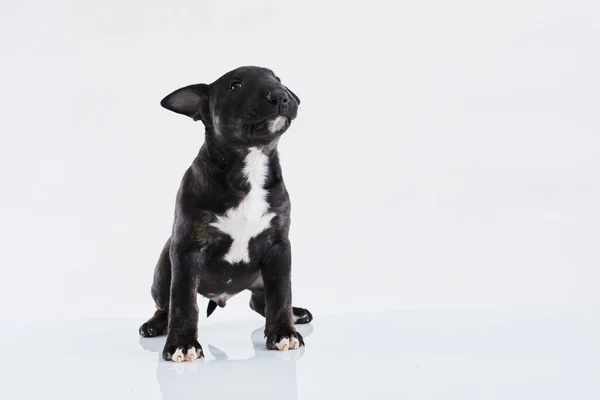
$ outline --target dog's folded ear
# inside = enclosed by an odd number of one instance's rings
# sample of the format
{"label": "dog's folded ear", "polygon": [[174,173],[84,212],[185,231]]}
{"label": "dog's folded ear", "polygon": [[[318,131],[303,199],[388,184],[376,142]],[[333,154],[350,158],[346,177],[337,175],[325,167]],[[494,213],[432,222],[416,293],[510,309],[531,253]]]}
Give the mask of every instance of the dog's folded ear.
{"label": "dog's folded ear", "polygon": [[299,97],[286,86],[284,86],[291,95],[293,96],[296,101],[299,106],[301,102]]}
{"label": "dog's folded ear", "polygon": [[176,90],[165,97],[161,101],[161,106],[171,111],[191,117],[194,121],[201,120],[206,124],[209,113],[208,112],[209,85],[203,84],[194,84]]}

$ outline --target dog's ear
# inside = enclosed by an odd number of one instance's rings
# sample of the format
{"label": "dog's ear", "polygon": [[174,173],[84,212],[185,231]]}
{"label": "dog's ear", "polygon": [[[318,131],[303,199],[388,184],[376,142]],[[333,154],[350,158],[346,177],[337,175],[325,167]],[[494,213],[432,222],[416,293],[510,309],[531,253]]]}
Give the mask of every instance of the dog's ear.
{"label": "dog's ear", "polygon": [[293,96],[296,101],[299,106],[301,102],[299,97],[286,86],[284,86],[291,95]]}
{"label": "dog's ear", "polygon": [[209,85],[203,84],[194,84],[176,90],[165,97],[161,101],[161,106],[173,112],[188,116],[195,121],[200,120],[205,124],[208,122],[207,119],[209,115],[208,109]]}

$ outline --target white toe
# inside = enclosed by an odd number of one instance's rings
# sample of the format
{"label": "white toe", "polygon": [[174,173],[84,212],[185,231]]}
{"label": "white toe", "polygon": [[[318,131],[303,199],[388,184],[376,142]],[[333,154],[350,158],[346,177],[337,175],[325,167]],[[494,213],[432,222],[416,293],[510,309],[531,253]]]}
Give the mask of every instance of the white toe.
{"label": "white toe", "polygon": [[188,349],[185,359],[187,361],[191,361],[195,360],[198,356],[195,347],[191,347],[193,348]]}
{"label": "white toe", "polygon": [[283,351],[287,350],[290,347],[290,343],[289,338],[284,338],[279,341],[279,342],[275,344],[275,346],[278,350]]}
{"label": "white toe", "polygon": [[172,356],[172,361],[176,362],[180,362],[184,361],[183,349],[178,347]]}
{"label": "white toe", "polygon": [[292,337],[290,341],[289,348],[292,349],[297,349],[299,346],[299,341],[296,337]]}

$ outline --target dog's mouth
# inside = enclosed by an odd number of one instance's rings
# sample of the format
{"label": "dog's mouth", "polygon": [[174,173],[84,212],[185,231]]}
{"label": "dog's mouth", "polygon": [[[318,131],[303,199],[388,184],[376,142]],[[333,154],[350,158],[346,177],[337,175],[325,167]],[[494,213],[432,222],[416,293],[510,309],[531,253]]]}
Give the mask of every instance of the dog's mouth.
{"label": "dog's mouth", "polygon": [[282,115],[276,115],[267,118],[251,125],[251,131],[254,133],[263,133],[274,134],[280,131],[289,125],[290,119]]}
{"label": "dog's mouth", "polygon": [[279,116],[272,117],[268,119],[267,118],[267,123],[268,129],[271,133],[275,133],[279,131],[285,127],[288,123],[288,118],[281,115],[277,115]]}

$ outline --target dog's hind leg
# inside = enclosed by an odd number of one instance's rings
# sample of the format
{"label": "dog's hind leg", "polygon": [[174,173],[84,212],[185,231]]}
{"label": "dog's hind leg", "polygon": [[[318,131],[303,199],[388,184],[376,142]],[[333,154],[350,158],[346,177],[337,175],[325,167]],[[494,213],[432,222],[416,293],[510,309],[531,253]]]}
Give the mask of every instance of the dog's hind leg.
{"label": "dog's hind leg", "polygon": [[[252,295],[250,301],[250,308],[265,318],[265,292],[263,287],[260,286],[251,288]],[[313,317],[309,310],[303,308],[297,307],[292,307],[293,317],[295,324],[305,324],[311,322],[313,319]]]}
{"label": "dog's hind leg", "polygon": [[171,239],[169,238],[162,250],[155,268],[153,282],[151,290],[151,294],[155,302],[157,310],[151,318],[139,328],[139,334],[144,337],[153,337],[167,334],[171,276],[171,264],[169,254]]}
{"label": "dog's hind leg", "polygon": [[309,310],[307,309],[302,308],[298,307],[293,307],[293,313],[294,323],[297,324],[305,324],[310,323],[313,319],[313,317]]}
{"label": "dog's hind leg", "polygon": [[252,288],[251,291],[252,293],[250,301],[250,308],[265,318],[265,295],[264,288]]}

